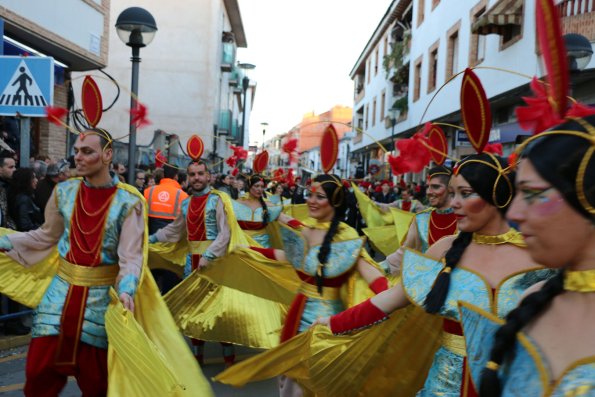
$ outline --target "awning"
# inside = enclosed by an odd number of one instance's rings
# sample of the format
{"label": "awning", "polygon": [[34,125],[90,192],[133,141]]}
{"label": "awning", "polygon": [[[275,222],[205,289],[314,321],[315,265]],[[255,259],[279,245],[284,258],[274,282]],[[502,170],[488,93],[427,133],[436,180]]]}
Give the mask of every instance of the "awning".
{"label": "awning", "polygon": [[500,0],[490,9],[473,23],[472,28],[473,33],[482,35],[493,34],[504,35],[510,31],[515,26],[521,26],[522,22],[523,0]]}

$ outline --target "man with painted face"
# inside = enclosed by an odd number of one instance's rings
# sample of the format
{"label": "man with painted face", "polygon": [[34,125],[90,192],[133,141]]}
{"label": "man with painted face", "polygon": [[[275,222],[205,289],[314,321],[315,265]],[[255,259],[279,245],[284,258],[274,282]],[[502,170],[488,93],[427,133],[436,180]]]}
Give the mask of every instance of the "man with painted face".
{"label": "man with painted face", "polygon": [[451,176],[451,172],[447,167],[438,166],[431,169],[428,174],[428,182],[427,195],[431,208],[417,214],[409,229],[405,242],[397,251],[392,254],[387,256],[385,264],[393,274],[400,271],[402,259],[404,251],[404,247],[412,248],[421,252],[425,252],[433,244],[444,236],[455,234],[457,230],[457,219],[450,206],[449,181]]}
{"label": "man with painted face", "polygon": [[26,266],[34,265],[47,256],[56,245],[59,255],[59,267],[36,310],[33,318],[32,339],[28,350],[24,391],[25,396],[57,396],[65,385],[69,376],[75,377],[84,396],[103,396],[107,395],[108,365],[108,343],[105,325],[105,315],[110,299],[109,292],[112,286],[116,289],[119,298],[125,308],[131,311],[135,311],[134,298],[143,264],[144,214],[144,201],[139,194],[109,175],[109,168],[112,158],[112,138],[106,130],[95,128],[80,134],[74,145],[77,174],[82,177],[57,184],[46,206],[44,226],[32,231],[13,234],[0,238],[0,248],[7,251],[7,255]]}
{"label": "man with painted face", "polygon": [[[213,194],[209,185],[211,175],[207,166],[201,159],[191,161],[187,168],[188,182],[192,190],[192,195],[183,201],[181,205],[181,211],[174,221],[149,237],[150,243],[161,242],[175,243],[184,239],[189,240],[190,254],[184,270],[185,278],[195,269],[207,266],[210,261],[225,254],[230,237],[230,232],[226,218],[223,204],[217,194]],[[222,344],[224,360],[233,364],[235,356],[232,344]],[[195,356],[202,365],[203,359],[204,341],[192,338],[192,342],[196,349]]]}

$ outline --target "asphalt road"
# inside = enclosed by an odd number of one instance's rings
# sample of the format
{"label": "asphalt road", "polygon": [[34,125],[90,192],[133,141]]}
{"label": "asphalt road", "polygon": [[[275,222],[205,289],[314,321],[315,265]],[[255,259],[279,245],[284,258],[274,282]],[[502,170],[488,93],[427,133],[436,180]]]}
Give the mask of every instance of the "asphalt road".
{"label": "asphalt road", "polygon": [[[27,346],[23,346],[18,348],[0,351],[0,396],[5,397],[12,397],[23,396],[22,388],[25,380],[25,365]],[[274,379],[266,381],[250,384],[243,388],[239,389],[217,383],[211,383],[216,396],[241,396],[276,397],[279,395],[277,387],[277,380]],[[214,376],[223,370],[224,366],[220,355],[221,349],[219,344],[211,343],[207,343],[205,349],[205,364],[203,368],[203,373],[209,380]],[[79,389],[74,378],[70,378],[60,397],[79,397],[80,393]],[[238,359],[241,359],[257,353],[256,350],[240,347],[236,347],[236,352]]]}

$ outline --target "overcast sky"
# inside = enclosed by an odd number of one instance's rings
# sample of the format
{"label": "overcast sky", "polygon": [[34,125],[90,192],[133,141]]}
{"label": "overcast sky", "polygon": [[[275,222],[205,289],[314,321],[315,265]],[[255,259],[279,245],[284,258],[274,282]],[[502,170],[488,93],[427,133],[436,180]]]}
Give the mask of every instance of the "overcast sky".
{"label": "overcast sky", "polygon": [[262,141],[262,122],[268,122],[266,139],[287,131],[300,122],[303,114],[312,111],[319,113],[325,112],[335,105],[353,106],[353,84],[348,75],[390,4],[391,0],[239,0],[243,23],[248,45],[247,49],[238,49],[238,62],[256,64],[251,76],[257,83],[256,95],[250,122],[250,143]]}

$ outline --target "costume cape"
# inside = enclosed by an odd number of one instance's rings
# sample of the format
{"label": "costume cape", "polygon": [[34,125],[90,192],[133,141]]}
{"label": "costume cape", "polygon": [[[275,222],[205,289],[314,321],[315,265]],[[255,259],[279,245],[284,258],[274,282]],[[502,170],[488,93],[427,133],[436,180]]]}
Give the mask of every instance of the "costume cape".
{"label": "costume cape", "polygon": [[[278,344],[280,331],[290,295],[282,288],[262,290],[263,294],[252,294],[252,289],[260,290],[259,285],[250,278],[239,278],[239,284],[248,288],[235,288],[224,281],[229,273],[235,273],[243,269],[242,262],[237,259],[225,262],[224,257],[213,260],[206,269],[197,269],[168,293],[164,299],[173,316],[176,323],[185,335],[198,339],[210,341],[227,342],[257,348],[270,348]],[[261,246],[241,229],[234,214],[230,197],[226,194],[214,190],[210,193],[218,195],[223,205],[230,234],[230,239],[227,249],[228,255],[236,247]],[[173,252],[179,252],[180,243],[162,243],[153,248],[153,254],[158,256],[162,252],[166,253],[162,258]],[[275,224],[266,226],[272,241],[279,240],[275,235]],[[291,274],[292,270],[287,263],[284,272],[282,266],[274,270],[282,275]],[[200,247],[206,250],[210,242],[206,241]]]}

